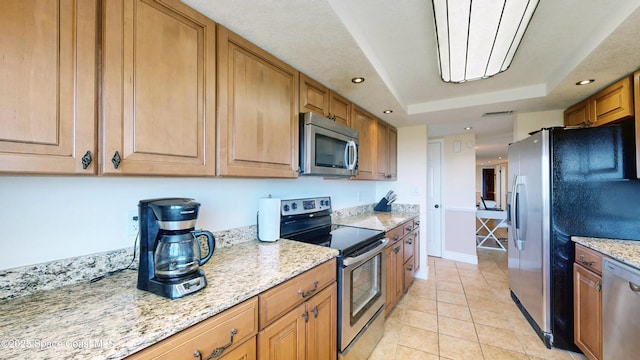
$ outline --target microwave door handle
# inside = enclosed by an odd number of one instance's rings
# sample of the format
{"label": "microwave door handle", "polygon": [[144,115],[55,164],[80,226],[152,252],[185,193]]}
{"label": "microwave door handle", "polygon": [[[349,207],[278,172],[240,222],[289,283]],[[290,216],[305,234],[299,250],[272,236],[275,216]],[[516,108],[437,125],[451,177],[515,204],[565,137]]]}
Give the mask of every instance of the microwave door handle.
{"label": "microwave door handle", "polygon": [[[345,148],[344,157],[345,155],[345,162],[347,170],[354,170],[356,165],[357,159],[357,147],[355,143],[355,142],[350,140],[346,143]],[[349,149],[353,149],[353,157],[350,156],[351,152],[350,153]]]}

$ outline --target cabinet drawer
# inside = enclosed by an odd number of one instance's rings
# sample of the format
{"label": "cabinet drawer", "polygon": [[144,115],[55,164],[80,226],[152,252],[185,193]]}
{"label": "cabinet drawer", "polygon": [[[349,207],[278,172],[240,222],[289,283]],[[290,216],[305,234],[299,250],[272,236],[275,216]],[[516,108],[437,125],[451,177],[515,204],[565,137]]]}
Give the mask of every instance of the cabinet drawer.
{"label": "cabinet drawer", "polygon": [[403,240],[404,243],[403,248],[404,248],[403,253],[404,254],[403,259],[405,262],[414,255],[415,249],[415,244],[417,232],[413,231],[405,236]]}
{"label": "cabinet drawer", "polygon": [[575,250],[575,262],[596,273],[600,275],[602,274],[602,261],[603,255],[600,253],[579,244],[576,244]]}
{"label": "cabinet drawer", "polygon": [[404,225],[400,225],[400,226],[386,232],[386,236],[389,240],[388,246],[389,246],[400,239],[404,236]]}
{"label": "cabinet drawer", "polygon": [[[135,354],[126,359],[165,359],[169,360],[182,359],[194,360],[194,352],[199,351],[203,359],[208,357],[215,349],[229,345],[231,337],[233,340],[232,344],[224,350],[223,355],[233,351],[247,340],[253,338],[255,347],[255,335],[257,334],[258,306],[257,298],[253,298],[200,323],[178,333]],[[235,335],[231,336],[235,328]]]}
{"label": "cabinet drawer", "polygon": [[312,296],[336,280],[336,260],[332,259],[286,282],[259,295],[260,311],[260,329],[264,329],[268,325],[299,304],[307,300]]}
{"label": "cabinet drawer", "polygon": [[405,230],[404,229],[405,234],[407,234],[411,232],[415,229],[416,225],[413,219],[411,220],[410,220],[403,225]]}

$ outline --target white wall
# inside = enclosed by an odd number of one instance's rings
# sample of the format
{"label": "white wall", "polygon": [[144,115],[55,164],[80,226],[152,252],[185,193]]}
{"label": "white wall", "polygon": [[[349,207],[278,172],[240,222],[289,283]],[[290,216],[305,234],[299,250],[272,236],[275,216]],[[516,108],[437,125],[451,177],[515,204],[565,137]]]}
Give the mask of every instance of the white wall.
{"label": "white wall", "polygon": [[420,219],[421,223],[420,240],[420,268],[415,277],[426,279],[428,274],[426,239],[427,233],[426,229],[427,223],[426,219],[427,155],[427,151],[428,133],[426,125],[398,128],[398,181],[392,182],[377,182],[376,198],[378,202],[389,190],[393,190],[398,196],[397,203],[418,204],[420,207]]}
{"label": "white wall", "polygon": [[[477,263],[475,235],[475,216],[476,178],[472,175],[476,172],[475,143],[475,134],[461,134],[444,138],[444,147],[443,180],[444,227],[445,247],[443,251],[443,257],[464,262]],[[459,152],[456,151],[456,142],[460,142]]]}
{"label": "white wall", "polygon": [[137,200],[160,197],[192,197],[202,204],[197,227],[215,231],[256,224],[257,200],[270,194],[275,197],[286,198],[328,195],[332,197],[334,208],[338,209],[376,202],[376,182],[337,180],[324,180],[320,178],[275,179],[175,178],[154,178],[18,176],[0,176],[0,270],[133,246],[134,238],[127,236],[127,215],[137,211]]}
{"label": "white wall", "polygon": [[552,110],[550,111],[524,113],[518,113],[514,121],[514,142],[528,137],[530,132],[536,131],[546,127],[563,126],[564,122],[564,110]]}

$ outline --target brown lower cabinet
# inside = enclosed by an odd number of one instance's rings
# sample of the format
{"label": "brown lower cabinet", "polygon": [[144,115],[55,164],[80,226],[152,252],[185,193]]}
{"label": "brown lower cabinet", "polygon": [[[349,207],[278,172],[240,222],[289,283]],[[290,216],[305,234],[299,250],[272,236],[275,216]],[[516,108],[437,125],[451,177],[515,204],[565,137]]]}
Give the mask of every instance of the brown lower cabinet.
{"label": "brown lower cabinet", "polygon": [[[337,360],[337,302],[336,263],[335,259],[319,265],[285,282],[225,311],[165,339],[128,357],[127,360],[176,360],[183,359],[187,360],[212,358],[224,360],[286,359]],[[214,352],[219,354],[213,357]]]}
{"label": "brown lower cabinet", "polygon": [[257,296],[176,334],[128,357],[128,360],[162,360],[197,359],[198,353],[204,360],[217,350],[222,351],[218,359],[226,360],[245,359],[256,359],[256,336],[258,328],[258,305]]}
{"label": "brown lower cabinet", "polygon": [[258,359],[264,359],[279,360],[284,359],[335,360],[337,355],[337,285],[334,283],[306,302],[298,306],[258,333]]}
{"label": "brown lower cabinet", "polygon": [[413,282],[418,266],[417,261],[419,261],[419,223],[418,218],[414,218],[395,228],[388,231],[387,236],[389,243],[385,249],[386,277],[385,283],[386,287],[385,316],[388,316],[390,312],[394,307]]}
{"label": "brown lower cabinet", "polygon": [[597,360],[602,359],[602,278],[601,274],[602,258],[601,254],[577,244],[576,245],[576,261],[573,266],[574,288],[574,341],[576,345],[585,355],[589,360]]}

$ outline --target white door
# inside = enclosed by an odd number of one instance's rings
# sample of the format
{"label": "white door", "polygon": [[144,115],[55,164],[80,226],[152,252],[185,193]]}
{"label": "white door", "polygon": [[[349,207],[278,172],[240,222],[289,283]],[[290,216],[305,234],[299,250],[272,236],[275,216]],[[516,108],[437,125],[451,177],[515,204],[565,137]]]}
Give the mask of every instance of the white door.
{"label": "white door", "polygon": [[441,175],[443,140],[428,141],[427,178],[428,176],[427,191],[427,254],[431,256],[441,257],[443,248],[442,241],[442,214],[443,208],[441,202]]}

